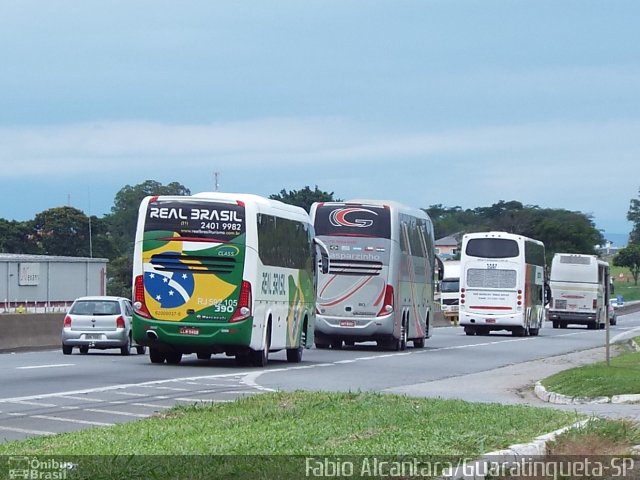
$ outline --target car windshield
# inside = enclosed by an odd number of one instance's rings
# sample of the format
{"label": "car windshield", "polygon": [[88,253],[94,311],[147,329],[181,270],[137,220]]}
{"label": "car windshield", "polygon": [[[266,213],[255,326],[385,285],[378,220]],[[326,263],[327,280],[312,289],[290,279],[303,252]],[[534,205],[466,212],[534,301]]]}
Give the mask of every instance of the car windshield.
{"label": "car windshield", "polygon": [[94,300],[90,301],[79,301],[74,304],[70,311],[71,314],[80,315],[114,315],[119,314],[119,305],[117,301],[96,301]]}

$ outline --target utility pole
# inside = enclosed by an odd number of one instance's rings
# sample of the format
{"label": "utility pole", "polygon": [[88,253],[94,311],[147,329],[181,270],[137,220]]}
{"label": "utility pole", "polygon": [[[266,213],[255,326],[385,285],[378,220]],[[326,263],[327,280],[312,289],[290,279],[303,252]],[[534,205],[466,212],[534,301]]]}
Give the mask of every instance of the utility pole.
{"label": "utility pole", "polygon": [[88,223],[89,245],[89,258],[93,258],[92,236],[91,210],[91,204],[90,189],[88,186]]}

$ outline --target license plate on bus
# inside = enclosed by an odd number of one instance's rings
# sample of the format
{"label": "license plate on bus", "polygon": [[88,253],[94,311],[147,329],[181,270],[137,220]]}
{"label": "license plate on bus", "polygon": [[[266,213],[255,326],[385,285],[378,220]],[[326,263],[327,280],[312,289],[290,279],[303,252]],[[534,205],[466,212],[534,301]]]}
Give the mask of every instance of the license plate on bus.
{"label": "license plate on bus", "polygon": [[200,333],[198,328],[190,327],[181,327],[179,331],[180,334],[189,335],[199,335],[199,333]]}
{"label": "license plate on bus", "polygon": [[486,320],[485,318],[485,323],[490,324],[494,324],[496,323],[496,319],[491,318],[487,318]]}
{"label": "license plate on bus", "polygon": [[340,322],[340,326],[343,327],[354,327],[356,326],[356,322],[353,320],[341,320]]}

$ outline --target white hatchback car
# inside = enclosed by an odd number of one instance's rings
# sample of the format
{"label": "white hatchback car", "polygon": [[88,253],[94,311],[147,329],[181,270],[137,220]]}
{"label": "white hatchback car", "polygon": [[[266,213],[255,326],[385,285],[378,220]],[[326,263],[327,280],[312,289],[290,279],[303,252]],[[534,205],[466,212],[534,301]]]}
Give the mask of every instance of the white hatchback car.
{"label": "white hatchback car", "polygon": [[[120,348],[121,355],[129,355],[132,347],[131,322],[133,311],[130,300],[126,298],[113,296],[88,296],[76,299],[65,316],[62,332],[62,350],[65,355],[71,354],[74,347],[78,347],[80,352],[86,354],[90,348],[99,349]],[[146,348],[141,345],[134,346],[138,354],[145,354]]]}

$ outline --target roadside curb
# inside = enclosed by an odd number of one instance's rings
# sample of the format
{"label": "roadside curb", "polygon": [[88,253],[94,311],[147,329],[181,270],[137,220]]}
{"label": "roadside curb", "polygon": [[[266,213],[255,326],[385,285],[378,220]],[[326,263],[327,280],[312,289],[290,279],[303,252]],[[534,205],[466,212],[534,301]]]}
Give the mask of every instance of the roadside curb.
{"label": "roadside curb", "polygon": [[567,405],[590,404],[624,404],[640,402],[640,394],[627,394],[621,395],[594,397],[569,396],[554,392],[547,391],[545,387],[540,382],[536,382],[534,390],[535,395],[541,400],[548,403]]}
{"label": "roadside curb", "polygon": [[[555,392],[549,391],[539,381],[535,383],[534,394],[541,400],[548,403],[567,405],[590,404],[619,404],[640,403],[640,394],[624,394],[620,395],[592,397],[576,396],[569,396]],[[640,347],[631,337],[635,336],[640,329],[636,329],[623,333],[612,339],[610,343],[620,343],[624,340],[627,340],[627,346],[632,350],[636,352],[640,352]]]}
{"label": "roadside curb", "polygon": [[443,474],[443,478],[450,479],[480,480],[485,478],[493,466],[504,466],[513,465],[534,457],[544,457],[547,453],[547,444],[556,439],[557,436],[573,428],[581,428],[593,419],[585,419],[552,432],[537,437],[528,443],[512,445],[506,449],[499,450],[487,453],[477,460],[467,465],[457,467],[452,471],[448,471]]}

